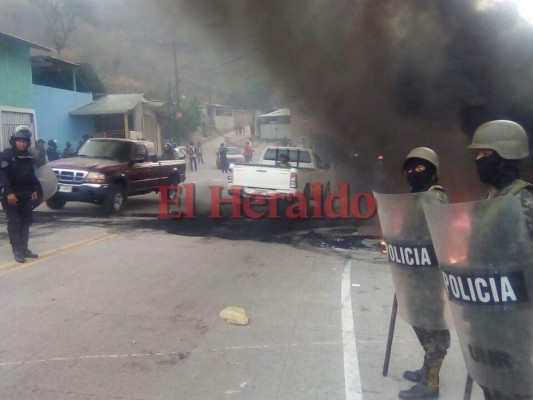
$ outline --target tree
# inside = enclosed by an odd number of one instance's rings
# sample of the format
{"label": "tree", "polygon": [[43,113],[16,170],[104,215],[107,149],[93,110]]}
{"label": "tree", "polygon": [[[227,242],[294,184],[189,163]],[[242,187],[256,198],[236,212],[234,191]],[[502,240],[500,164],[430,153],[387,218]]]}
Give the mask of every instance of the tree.
{"label": "tree", "polygon": [[46,29],[51,41],[52,41],[59,56],[61,52],[68,44],[69,39],[72,33],[77,27],[79,22],[82,21],[93,24],[95,20],[93,5],[89,0],[31,0],[41,10],[45,17],[46,21]]}
{"label": "tree", "polygon": [[185,99],[180,104],[181,119],[176,118],[176,115],[172,115],[163,126],[162,129],[163,137],[167,140],[175,143],[184,144],[188,143],[191,137],[199,128],[202,122],[202,113],[199,102],[196,98],[191,99]]}
{"label": "tree", "polygon": [[179,128],[181,136],[187,138],[191,136],[199,127],[202,121],[202,114],[198,100],[195,98],[191,99],[187,99],[182,101],[180,105],[180,110],[182,114],[182,118],[179,122]]}

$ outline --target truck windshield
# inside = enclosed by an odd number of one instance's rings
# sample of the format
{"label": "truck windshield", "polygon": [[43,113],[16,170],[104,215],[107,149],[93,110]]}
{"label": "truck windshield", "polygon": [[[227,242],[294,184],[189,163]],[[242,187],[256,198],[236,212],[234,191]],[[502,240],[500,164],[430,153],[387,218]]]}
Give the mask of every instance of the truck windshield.
{"label": "truck windshield", "polygon": [[83,145],[78,154],[80,157],[103,158],[110,159],[122,162],[129,161],[131,157],[130,151],[131,149],[129,143],[123,142],[101,141],[95,141],[89,140]]}

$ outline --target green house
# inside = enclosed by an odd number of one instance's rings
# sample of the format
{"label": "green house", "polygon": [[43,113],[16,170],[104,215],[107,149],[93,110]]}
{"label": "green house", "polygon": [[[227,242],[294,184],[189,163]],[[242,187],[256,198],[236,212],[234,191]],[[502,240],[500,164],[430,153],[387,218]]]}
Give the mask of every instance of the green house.
{"label": "green house", "polygon": [[7,147],[10,134],[16,126],[22,124],[27,125],[32,129],[35,135],[36,128],[35,121],[35,110],[33,102],[33,95],[32,72],[30,54],[30,48],[51,51],[50,49],[28,41],[0,32],[0,151]]}

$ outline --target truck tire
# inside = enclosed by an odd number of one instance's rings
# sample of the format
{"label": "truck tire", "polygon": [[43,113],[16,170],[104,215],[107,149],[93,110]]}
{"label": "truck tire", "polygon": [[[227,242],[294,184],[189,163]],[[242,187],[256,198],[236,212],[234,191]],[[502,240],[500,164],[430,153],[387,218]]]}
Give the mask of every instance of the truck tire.
{"label": "truck tire", "polygon": [[172,187],[176,187],[180,184],[180,179],[179,175],[174,175],[174,176],[170,178],[169,189],[167,193],[168,200],[173,200],[177,198],[178,194],[178,190],[176,189],[172,189]]}
{"label": "truck tire", "polygon": [[120,214],[126,202],[127,198],[124,188],[120,185],[116,184],[111,186],[108,192],[105,197],[103,204],[105,214],[110,215],[116,214]]}
{"label": "truck tire", "polygon": [[46,205],[51,209],[56,210],[62,209],[65,205],[67,201],[56,196],[52,196],[51,198],[46,201]]}

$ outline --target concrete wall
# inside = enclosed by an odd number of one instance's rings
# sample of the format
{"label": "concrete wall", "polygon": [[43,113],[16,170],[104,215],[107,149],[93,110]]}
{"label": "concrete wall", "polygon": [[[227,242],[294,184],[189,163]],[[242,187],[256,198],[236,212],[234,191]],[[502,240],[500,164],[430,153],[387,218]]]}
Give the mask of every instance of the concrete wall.
{"label": "concrete wall", "polygon": [[84,134],[92,135],[94,131],[93,121],[92,117],[79,117],[70,116],[69,112],[91,102],[93,96],[89,93],[81,93],[37,85],[33,85],[33,101],[35,105],[37,124],[39,128],[39,137],[46,141],[51,139],[56,140],[60,153],[65,147],[66,141],[70,141],[74,150],[77,148],[78,143]]}
{"label": "concrete wall", "polygon": [[161,137],[160,129],[155,112],[150,108],[145,106],[143,109],[143,126],[144,138],[154,143],[156,150],[157,154],[162,154],[163,149],[163,145]]}
{"label": "concrete wall", "polygon": [[15,108],[33,109],[33,97],[32,76],[29,49],[27,45],[17,43],[9,39],[0,37],[0,106],[7,106]]}

